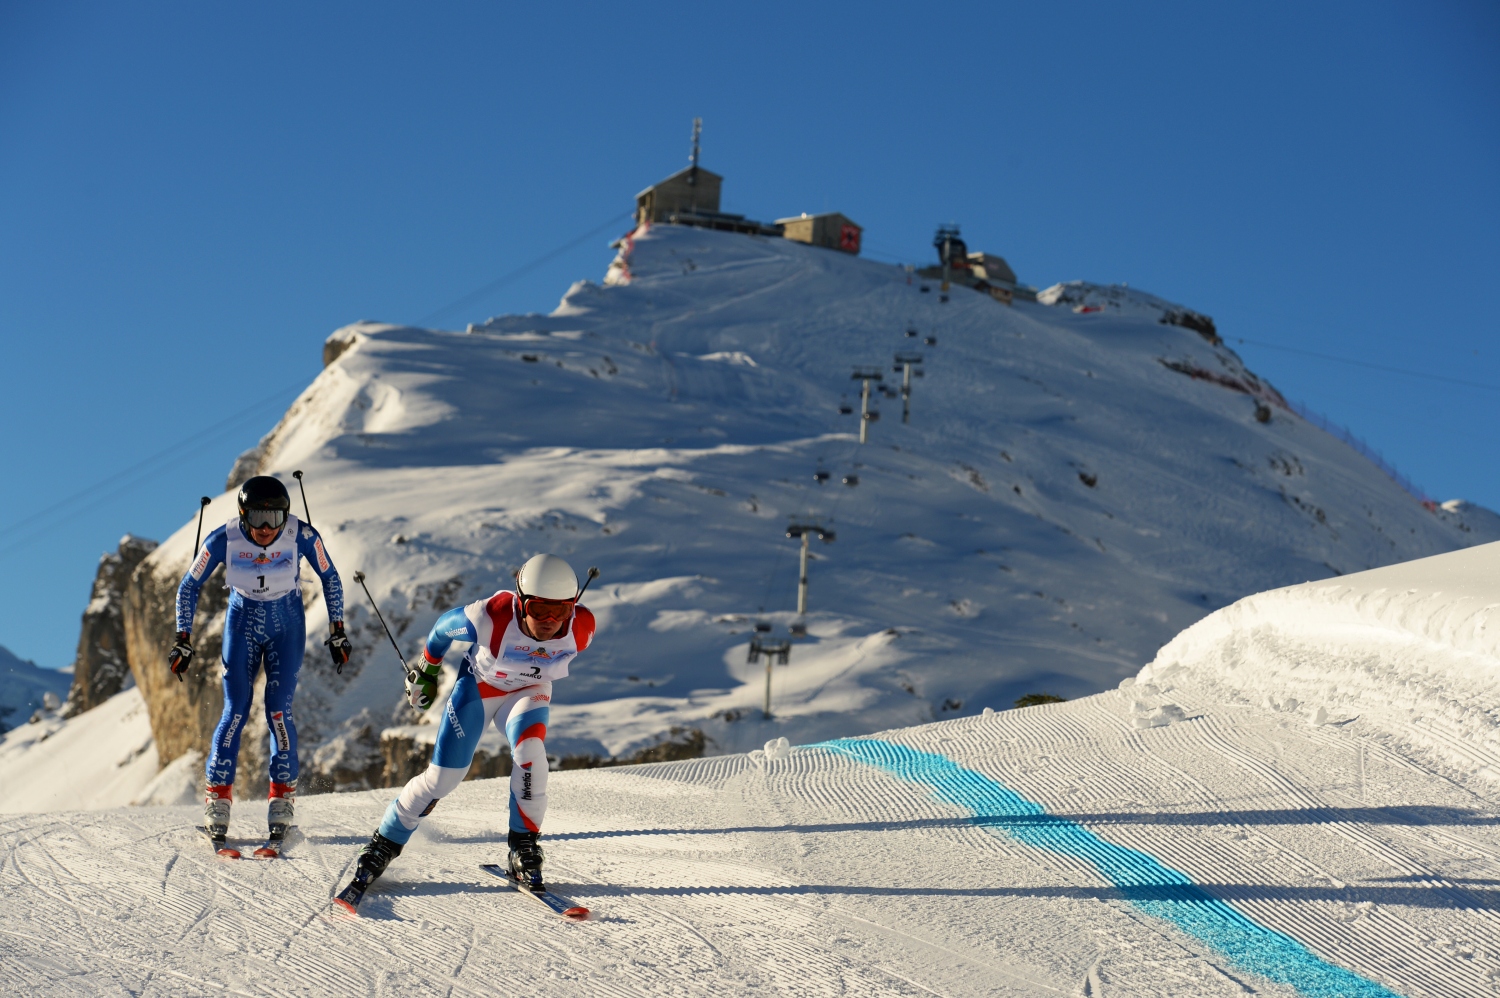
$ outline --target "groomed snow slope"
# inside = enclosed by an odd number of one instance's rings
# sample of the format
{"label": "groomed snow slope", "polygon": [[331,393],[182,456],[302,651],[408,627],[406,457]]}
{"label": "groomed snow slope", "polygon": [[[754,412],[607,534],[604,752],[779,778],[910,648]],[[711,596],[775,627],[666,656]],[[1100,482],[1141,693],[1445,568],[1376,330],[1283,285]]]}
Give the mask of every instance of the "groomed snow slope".
{"label": "groomed snow slope", "polygon": [[[800,743],[968,714],[1039,691],[1071,697],[1115,686],[1184,626],[1250,592],[1445,551],[1497,536],[1478,511],[1427,511],[1353,450],[1286,411],[1229,349],[1159,320],[1166,303],[1117,288],[1109,300],[1132,305],[1092,314],[1027,302],[1010,308],[963,287],[945,305],[901,269],[783,240],[658,225],[633,236],[607,288],[580,281],[553,314],[497,318],[466,334],[361,323],[333,334],[331,362],[263,443],[258,468],[285,477],[304,469],[313,515],[345,577],[358,660],[339,677],[328,671],[316,596],[297,707],[305,764],[363,709],[380,725],[409,723],[391,653],[350,573],[363,568],[409,656],[441,609],[494,592],[527,556],[547,549],[604,572],[586,599],[601,623],[598,642],[556,692],[548,748],[555,753],[629,754],[678,726],[702,729],[710,752],[744,750],[781,734]],[[795,608],[797,545],[783,536],[789,520],[814,521],[838,531],[834,544],[814,543],[808,637],[774,676],[774,720],[761,718],[765,666],[745,663],[750,626],[762,618],[784,639]],[[926,361],[903,426],[900,399],[877,399],[882,415],[863,448],[840,400],[859,406],[852,364],[890,371],[894,350],[918,350]],[[190,521],[147,561],[167,578],[183,571],[195,528]],[[216,498],[207,520],[221,523],[233,510],[230,494]]]}
{"label": "groomed snow slope", "polygon": [[[1356,617],[1369,670],[1361,688],[1368,704],[1417,686],[1493,716],[1500,705],[1492,644],[1483,627],[1500,565],[1500,545],[1346,578],[1342,605],[1316,584],[1254,597],[1215,615],[1174,642],[1140,683],[1070,703],[989,714],[786,751],[553,775],[546,839],[553,885],[595,910],[593,922],[562,923],[476,868],[498,857],[505,819],[505,781],[469,782],[445,799],[365,901],[358,922],[328,919],[329,901],[394,790],[317,796],[298,804],[306,839],[285,861],[220,863],[190,829],[196,808],[149,808],[0,819],[0,990],[11,994],[481,995],[1141,995],[1474,996],[1500,992],[1500,802],[1484,774],[1434,766],[1368,717],[1344,718],[1340,702],[1323,718],[1246,699],[1222,650],[1233,641],[1187,640],[1193,635],[1237,635],[1241,644],[1282,621],[1296,623],[1299,645],[1260,643],[1260,667],[1314,676],[1327,660],[1341,688],[1355,683],[1339,658]],[[1467,726],[1446,736],[1483,751],[1483,730]],[[254,827],[261,806],[238,803],[236,821]],[[1371,601],[1381,588],[1412,599]]]}

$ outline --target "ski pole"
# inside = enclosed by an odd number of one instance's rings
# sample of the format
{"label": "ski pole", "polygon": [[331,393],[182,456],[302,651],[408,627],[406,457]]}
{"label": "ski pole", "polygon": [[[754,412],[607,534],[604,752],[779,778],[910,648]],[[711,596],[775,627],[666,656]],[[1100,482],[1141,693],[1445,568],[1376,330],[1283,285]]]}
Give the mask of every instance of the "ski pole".
{"label": "ski pole", "polygon": [[[204,511],[211,502],[211,498],[203,495],[200,499],[200,508],[195,535],[195,541],[191,557],[189,572],[196,562],[199,552],[199,546],[201,539],[201,529]],[[181,672],[175,673],[180,683],[184,681],[184,676]]]}
{"label": "ski pole", "polygon": [[592,580],[600,575],[599,568],[592,566],[588,570],[586,581],[575,598],[575,602],[582,597]]}
{"label": "ski pole", "polygon": [[211,501],[210,497],[204,495],[200,500],[200,510],[198,519],[197,530],[195,534],[195,543],[193,549],[193,559],[196,560],[198,553],[199,545],[201,538],[201,529],[204,511]]}
{"label": "ski pole", "polygon": [[292,475],[297,481],[304,505],[304,521],[311,527],[310,513],[309,511],[302,479],[304,473],[300,470],[295,470]]}
{"label": "ski pole", "polygon": [[406,664],[394,638],[385,622],[376,602],[365,584],[365,574],[361,571],[356,571],[353,575],[354,580],[359,583],[366,594],[381,623],[383,628],[389,639],[401,665],[403,676],[407,673]]}

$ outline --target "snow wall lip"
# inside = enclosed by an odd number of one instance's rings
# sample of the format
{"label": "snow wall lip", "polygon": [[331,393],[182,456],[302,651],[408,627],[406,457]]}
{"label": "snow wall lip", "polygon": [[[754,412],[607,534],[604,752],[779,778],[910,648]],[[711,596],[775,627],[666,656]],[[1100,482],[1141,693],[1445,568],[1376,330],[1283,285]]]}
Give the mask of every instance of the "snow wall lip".
{"label": "snow wall lip", "polygon": [[1221,695],[1321,721],[1346,724],[1358,718],[1382,738],[1393,739],[1415,757],[1465,784],[1500,785],[1500,629],[1489,625],[1500,618],[1500,541],[1354,574],[1255,594],[1212,614],[1175,636],[1139,674],[1134,682],[1165,687],[1180,683],[1208,688]]}

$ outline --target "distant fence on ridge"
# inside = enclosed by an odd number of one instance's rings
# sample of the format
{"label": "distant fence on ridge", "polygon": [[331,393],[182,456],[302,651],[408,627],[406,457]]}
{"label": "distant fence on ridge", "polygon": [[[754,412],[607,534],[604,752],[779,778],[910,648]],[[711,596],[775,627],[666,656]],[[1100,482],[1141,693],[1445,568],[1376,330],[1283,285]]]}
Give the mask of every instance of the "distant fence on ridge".
{"label": "distant fence on ridge", "polygon": [[1316,426],[1350,446],[1373,463],[1392,480],[1429,509],[1435,509],[1437,504],[1423,489],[1396,468],[1380,453],[1346,427],[1294,401],[1288,400],[1287,404],[1292,411],[1311,424]]}

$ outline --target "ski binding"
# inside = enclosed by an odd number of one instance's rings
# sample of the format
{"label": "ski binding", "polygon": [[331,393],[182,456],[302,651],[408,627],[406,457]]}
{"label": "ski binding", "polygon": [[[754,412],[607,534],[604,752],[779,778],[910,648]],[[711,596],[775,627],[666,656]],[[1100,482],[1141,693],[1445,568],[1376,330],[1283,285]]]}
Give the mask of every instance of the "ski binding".
{"label": "ski binding", "polygon": [[571,921],[584,921],[590,918],[590,910],[548,890],[534,891],[525,886],[501,865],[492,863],[480,864],[480,868],[503,880],[519,893],[535,898],[556,914]]}
{"label": "ski binding", "polygon": [[207,838],[214,847],[216,857],[225,860],[237,860],[241,858],[241,852],[236,848],[229,846],[225,837],[215,835],[208,826],[196,826],[197,830]]}

